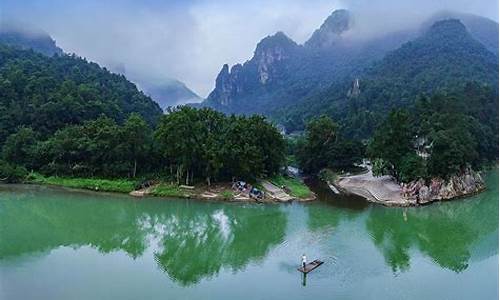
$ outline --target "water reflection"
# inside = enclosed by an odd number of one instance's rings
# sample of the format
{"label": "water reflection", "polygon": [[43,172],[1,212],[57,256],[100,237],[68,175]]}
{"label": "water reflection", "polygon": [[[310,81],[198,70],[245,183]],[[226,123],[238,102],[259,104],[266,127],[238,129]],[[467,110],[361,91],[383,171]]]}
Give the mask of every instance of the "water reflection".
{"label": "water reflection", "polygon": [[498,175],[489,177],[489,190],[472,198],[434,204],[430,206],[407,209],[386,209],[379,207],[374,207],[370,210],[366,224],[366,228],[372,237],[375,244],[381,251],[394,272],[406,271],[410,268],[411,252],[414,248],[429,257],[440,266],[457,272],[461,272],[468,268],[469,262],[477,244],[492,237],[496,237],[496,243],[489,243],[489,249],[481,249],[493,255],[498,253],[498,191],[496,187],[498,183]]}
{"label": "water reflection", "polygon": [[195,213],[192,209],[185,209],[177,211],[173,221],[161,220],[161,224],[169,224],[162,238],[162,250],[155,254],[156,259],[163,270],[169,274],[171,278],[185,285],[199,282],[203,278],[209,277],[218,274],[221,268],[230,268],[233,272],[243,269],[248,263],[262,259],[271,247],[280,243],[284,238],[286,223],[286,216],[275,207],[248,206],[243,209],[239,206],[227,206],[222,209],[213,205],[205,208],[204,214]]}
{"label": "water reflection", "polygon": [[[341,196],[333,194],[326,185],[316,182],[308,182],[322,202],[308,206],[308,227],[311,232],[320,232],[325,236],[329,236],[333,246],[335,244],[333,235],[342,227],[357,228],[357,224],[365,222],[364,229],[374,244],[381,252],[387,265],[396,273],[405,272],[411,269],[411,257],[419,252],[440,266],[458,273],[467,269],[474,254],[484,257],[498,254],[498,172],[492,172],[487,178],[488,190],[474,197],[446,202],[432,204],[424,207],[410,208],[388,208],[378,205],[360,204],[359,198],[350,196]],[[362,238],[360,235],[352,238]]]}
{"label": "water reflection", "polygon": [[[262,263],[270,272],[276,271],[267,259],[274,261],[276,266],[287,265],[282,270],[295,273],[295,261],[306,247],[309,257],[326,259],[325,267],[311,277],[309,285],[314,285],[316,280],[341,274],[355,274],[345,280],[356,280],[372,268],[392,269],[395,273],[406,272],[414,268],[412,257],[425,255],[441,267],[461,273],[476,259],[482,259],[498,254],[498,174],[489,177],[490,190],[473,198],[410,209],[386,208],[344,198],[318,193],[323,201],[307,204],[279,205],[237,205],[191,201],[170,201],[155,199],[135,200],[125,196],[63,191],[45,187],[23,186],[0,186],[0,265],[8,261],[23,262],[34,256],[43,256],[62,246],[76,248],[89,245],[105,255],[118,251],[123,252],[133,259],[147,258],[167,276],[181,286],[192,286],[204,279],[215,277],[223,270],[238,272],[248,268],[249,264]],[[385,261],[378,255],[372,257],[373,251],[380,251]],[[160,273],[161,280],[167,279]],[[307,284],[304,276],[302,284]]]}
{"label": "water reflection", "polygon": [[113,195],[112,201],[105,196],[86,193],[68,193],[41,187],[24,187],[18,188],[8,187],[13,191],[0,196],[10,198],[0,202],[0,260],[31,254],[47,253],[51,250],[62,246],[79,247],[89,245],[103,254],[121,250],[133,258],[141,257],[150,246],[159,267],[173,279],[184,285],[195,283],[201,279],[218,273],[221,268],[229,268],[234,271],[241,270],[249,263],[263,258],[272,246],[278,244],[285,238],[286,216],[280,211],[278,206],[232,205],[211,204],[189,201],[172,201],[167,205],[161,200],[132,200],[127,197]]}

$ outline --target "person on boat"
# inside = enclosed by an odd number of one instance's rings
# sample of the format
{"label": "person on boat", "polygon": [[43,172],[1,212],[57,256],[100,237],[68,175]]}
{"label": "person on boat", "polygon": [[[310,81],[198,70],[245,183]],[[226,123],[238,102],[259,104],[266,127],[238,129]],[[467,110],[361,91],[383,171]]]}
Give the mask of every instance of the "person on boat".
{"label": "person on boat", "polygon": [[305,270],[307,261],[306,259],[306,255],[304,253],[302,256],[302,265],[304,270]]}

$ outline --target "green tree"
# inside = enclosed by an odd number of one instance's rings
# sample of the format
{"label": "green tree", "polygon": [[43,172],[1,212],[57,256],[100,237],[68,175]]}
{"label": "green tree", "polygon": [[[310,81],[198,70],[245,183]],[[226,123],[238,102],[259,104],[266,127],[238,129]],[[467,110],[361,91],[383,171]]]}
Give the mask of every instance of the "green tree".
{"label": "green tree", "polygon": [[15,133],[10,135],[7,139],[2,149],[2,156],[4,160],[12,164],[15,164],[29,168],[32,168],[34,165],[33,152],[34,154],[34,147],[37,141],[37,136],[33,129],[29,127],[22,127]]}
{"label": "green tree", "polygon": [[399,167],[400,167],[405,157],[416,150],[413,149],[413,131],[410,124],[410,120],[408,112],[401,110],[396,110],[391,112],[386,120],[375,133],[368,147],[368,153],[372,160],[379,158],[388,164],[387,168],[382,168],[397,179],[402,180]]}
{"label": "green tree", "polygon": [[400,180],[403,182],[409,182],[414,180],[418,180],[420,178],[425,178],[427,175],[427,171],[425,161],[419,156],[414,152],[408,152],[402,159],[398,167]]}
{"label": "green tree", "polygon": [[122,128],[123,136],[123,145],[126,150],[126,155],[131,162],[132,160],[132,167],[131,176],[135,179],[137,172],[137,167],[138,161],[144,159],[147,155],[151,131],[149,127],[142,117],[138,114],[134,113],[129,116]]}
{"label": "green tree", "polygon": [[340,135],[338,126],[332,119],[327,116],[323,116],[319,118],[311,120],[307,125],[305,137],[298,144],[297,158],[300,166],[304,172],[313,174],[319,172],[322,168],[343,169],[351,167],[356,163],[362,161],[363,151],[363,146],[360,142],[347,140]]}

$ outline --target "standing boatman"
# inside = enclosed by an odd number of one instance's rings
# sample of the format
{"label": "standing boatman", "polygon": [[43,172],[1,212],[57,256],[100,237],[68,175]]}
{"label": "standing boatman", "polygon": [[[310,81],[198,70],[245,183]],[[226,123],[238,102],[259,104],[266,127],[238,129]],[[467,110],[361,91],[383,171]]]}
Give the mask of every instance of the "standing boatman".
{"label": "standing boatman", "polygon": [[306,261],[306,256],[304,253],[302,256],[302,264],[304,272],[306,268],[307,259]]}

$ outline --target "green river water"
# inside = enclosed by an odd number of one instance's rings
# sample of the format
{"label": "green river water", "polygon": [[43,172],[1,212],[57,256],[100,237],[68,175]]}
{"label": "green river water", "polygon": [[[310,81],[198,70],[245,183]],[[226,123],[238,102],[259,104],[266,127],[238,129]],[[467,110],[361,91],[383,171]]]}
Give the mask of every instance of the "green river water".
{"label": "green river water", "polygon": [[[487,174],[488,190],[477,196],[415,208],[387,208],[369,204],[354,198],[333,197],[322,190],[317,190],[322,200],[307,204],[271,205],[220,203],[183,200],[137,199],[127,196],[68,190],[42,186],[0,185],[0,299],[404,299],[498,299],[498,170]],[[305,278],[296,270],[303,252],[310,259],[318,258],[326,262]]]}

